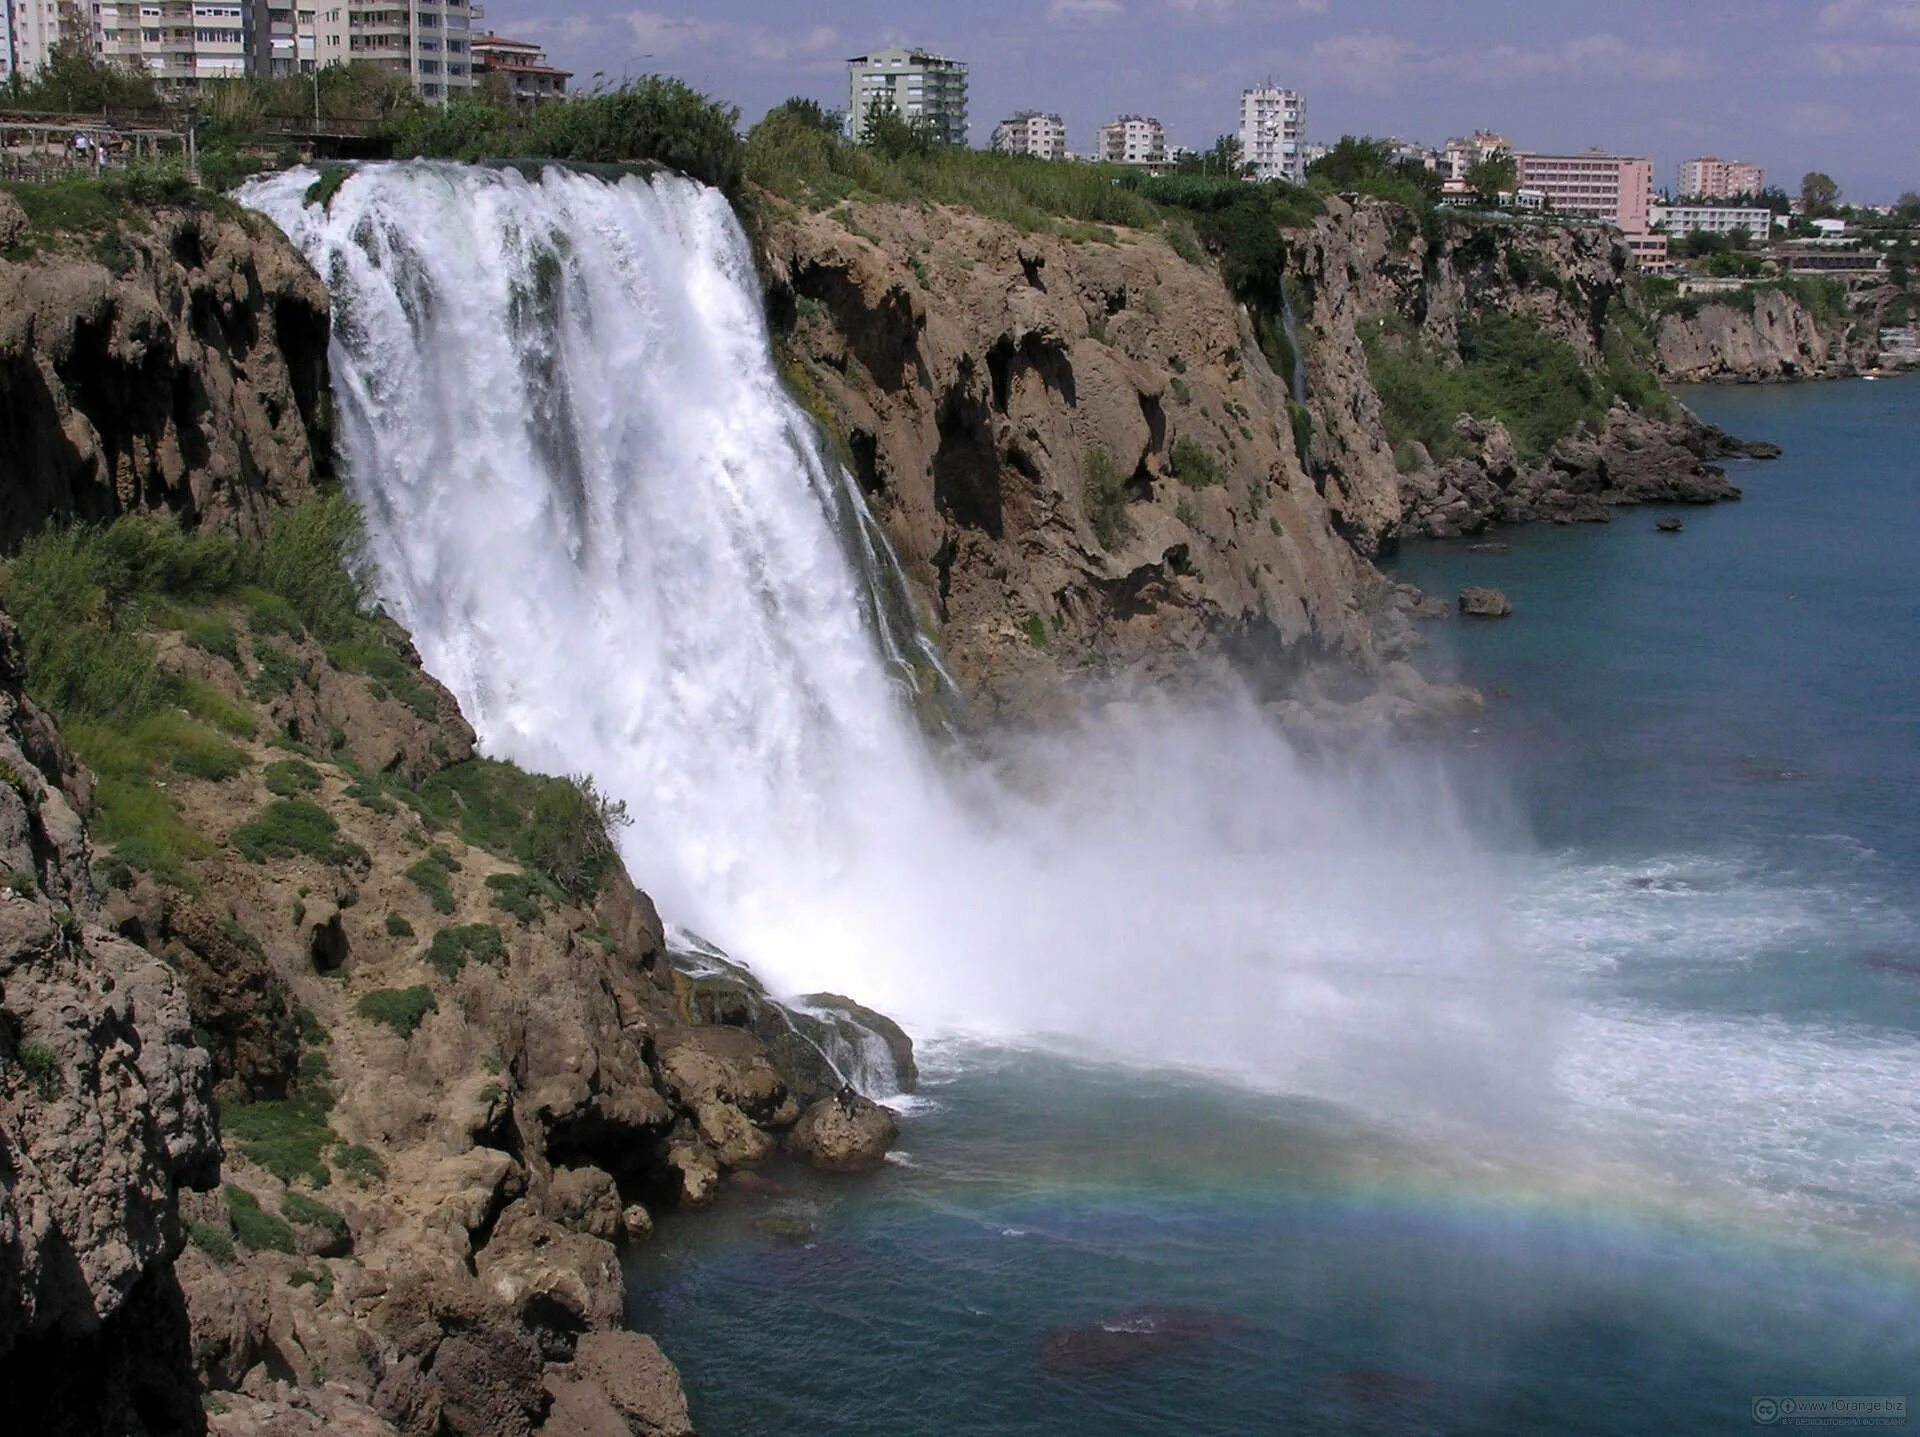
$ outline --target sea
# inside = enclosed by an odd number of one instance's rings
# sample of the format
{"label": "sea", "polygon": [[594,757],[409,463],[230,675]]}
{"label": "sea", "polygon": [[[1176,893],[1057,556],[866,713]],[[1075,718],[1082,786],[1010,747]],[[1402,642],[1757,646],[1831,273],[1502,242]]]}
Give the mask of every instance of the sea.
{"label": "sea", "polygon": [[[1456,986],[1537,988],[1524,1003],[1483,1002],[1471,1087],[1435,1109],[1481,1115],[1463,1127],[1429,1121],[1421,1104],[1348,1104],[1337,1084],[1259,1080],[1043,1036],[940,1034],[922,1043],[923,1082],[900,1106],[901,1146],[878,1173],[833,1179],[786,1167],[704,1211],[665,1213],[654,1242],[628,1259],[630,1319],[679,1365],[700,1430],[728,1434],[1693,1434],[1813,1425],[1904,1429],[1920,1390],[1920,567],[1920,378],[1682,391],[1682,401],[1738,436],[1779,442],[1783,458],[1730,465],[1745,501],[1706,508],[1616,510],[1611,524],[1507,529],[1465,540],[1410,543],[1387,562],[1396,577],[1448,599],[1466,584],[1493,584],[1512,598],[1511,618],[1431,622],[1421,666],[1486,694],[1487,710],[1424,748],[1491,883],[1484,901],[1525,967],[1449,977]],[[1170,1006],[1191,972],[1197,1011],[1215,1012],[1238,969],[1200,961],[1210,935],[1198,930],[1164,956]],[[1351,1048],[1357,1066],[1399,1041],[1388,1002],[1378,1048]],[[1364,970],[1370,989],[1394,985],[1390,961]]]}

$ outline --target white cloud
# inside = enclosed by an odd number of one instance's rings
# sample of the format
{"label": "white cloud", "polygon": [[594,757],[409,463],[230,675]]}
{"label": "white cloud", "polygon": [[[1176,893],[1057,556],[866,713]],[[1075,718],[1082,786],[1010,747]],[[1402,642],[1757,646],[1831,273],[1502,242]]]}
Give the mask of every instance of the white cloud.
{"label": "white cloud", "polygon": [[703,50],[730,49],[760,64],[778,64],[816,56],[833,49],[840,40],[833,28],[819,25],[796,35],[784,34],[761,27],[711,20],[678,18],[651,11],[631,11],[624,18],[634,43],[658,59]]}
{"label": "white cloud", "polygon": [[1830,136],[1852,129],[1853,119],[1851,115],[1835,106],[1818,102],[1804,102],[1790,107],[1786,116],[1789,129],[1802,135]]}
{"label": "white cloud", "polygon": [[1236,16],[1321,15],[1328,12],[1330,0],[1164,0],[1167,8],[1191,18],[1225,19]]}
{"label": "white cloud", "polygon": [[1886,32],[1920,35],[1920,0],[1833,0],[1820,10],[1819,27],[1827,31],[1849,30]]}
{"label": "white cloud", "polygon": [[1711,69],[1710,63],[1697,54],[1664,46],[1638,47],[1611,33],[1579,36],[1554,47],[1530,47],[1502,44],[1422,51],[1398,36],[1372,31],[1333,36],[1316,42],[1309,53],[1308,73],[1331,88],[1369,95],[1386,95],[1410,79],[1437,77],[1464,83],[1522,82],[1581,77],[1662,82],[1695,79]]}
{"label": "white cloud", "polygon": [[1049,21],[1056,24],[1098,23],[1119,18],[1125,14],[1125,6],[1118,0],[1050,0],[1047,13]]}

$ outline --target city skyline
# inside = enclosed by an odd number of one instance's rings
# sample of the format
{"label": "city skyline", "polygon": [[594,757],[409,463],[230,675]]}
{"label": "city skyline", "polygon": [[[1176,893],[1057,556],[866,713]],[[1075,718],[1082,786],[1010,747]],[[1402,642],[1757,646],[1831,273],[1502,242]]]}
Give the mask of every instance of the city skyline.
{"label": "city skyline", "polygon": [[771,0],[708,0],[700,6],[498,0],[487,11],[493,29],[539,41],[584,87],[658,69],[741,108],[745,124],[791,94],[844,106],[846,59],[882,45],[917,44],[970,63],[970,143],[985,148],[997,121],[1027,108],[1062,114],[1074,153],[1090,152],[1098,126],[1126,112],[1159,117],[1172,143],[1201,149],[1236,129],[1241,90],[1269,81],[1303,91],[1311,108],[1310,139],[1328,143],[1345,133],[1390,134],[1434,145],[1482,126],[1506,132],[1522,147],[1563,153],[1595,146],[1651,159],[1663,187],[1683,160],[1703,154],[1734,155],[1768,167],[1771,181],[1791,190],[1810,168],[1833,174],[1849,199],[1871,204],[1919,187],[1920,124],[1885,119],[1910,114],[1913,83],[1920,75],[1920,0],[1705,0],[1684,9],[1651,0],[1620,0],[1598,19],[1589,7],[1478,0],[1415,9],[1383,0],[981,0],[965,5],[854,0],[800,4]]}

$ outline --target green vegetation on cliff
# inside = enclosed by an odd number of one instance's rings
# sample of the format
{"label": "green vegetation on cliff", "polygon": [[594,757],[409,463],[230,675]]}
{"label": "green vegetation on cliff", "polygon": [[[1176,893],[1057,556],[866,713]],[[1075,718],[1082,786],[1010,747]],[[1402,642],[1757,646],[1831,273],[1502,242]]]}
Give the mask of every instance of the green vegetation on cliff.
{"label": "green vegetation on cliff", "polygon": [[1581,429],[1597,427],[1617,397],[1648,407],[1665,402],[1641,364],[1632,339],[1622,333],[1607,364],[1591,370],[1570,345],[1531,319],[1496,311],[1473,316],[1461,325],[1457,363],[1404,321],[1391,318],[1362,333],[1370,371],[1381,405],[1383,421],[1397,452],[1412,441],[1423,445],[1437,462],[1457,456],[1464,445],[1454,426],[1460,415],[1498,420],[1506,427],[1522,460],[1539,463],[1556,443]]}

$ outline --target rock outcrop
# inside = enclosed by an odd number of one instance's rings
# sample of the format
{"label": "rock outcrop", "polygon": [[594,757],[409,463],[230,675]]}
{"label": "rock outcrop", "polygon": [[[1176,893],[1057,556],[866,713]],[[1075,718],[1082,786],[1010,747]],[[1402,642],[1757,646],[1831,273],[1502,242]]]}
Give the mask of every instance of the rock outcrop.
{"label": "rock outcrop", "polygon": [[1373,630],[1355,598],[1369,581],[1297,451],[1284,390],[1212,266],[1182,258],[1160,235],[1114,230],[1089,240],[1032,232],[951,207],[850,203],[830,212],[783,209],[771,229],[772,306],[793,377],[847,444],[847,460],[900,555],[928,622],[963,687],[987,714],[1057,712],[1065,676],[1171,676],[1235,643],[1302,663],[1314,656],[1374,667]]}
{"label": "rock outcrop", "polygon": [[1822,320],[1789,292],[1764,288],[1742,296],[1738,302],[1701,297],[1685,310],[1662,316],[1654,339],[1661,377],[1675,383],[1752,382],[1845,377],[1873,367],[1879,360],[1878,328],[1868,319]]}
{"label": "rock outcrop", "polygon": [[181,1188],[211,1186],[221,1167],[209,1059],[197,1041],[184,987],[163,962],[96,923],[88,890],[86,836],[76,811],[87,803],[84,774],[22,691],[19,651],[10,623],[0,615],[0,866],[7,883],[0,895],[0,1375],[9,1423],[21,1431],[53,1433],[177,1433],[204,1429],[190,1368],[188,1326],[172,1264],[183,1243],[176,1205]]}
{"label": "rock outcrop", "polygon": [[[264,220],[221,203],[128,212],[90,247],[71,236],[50,237],[47,251],[17,261],[0,260],[0,488],[0,548],[10,547],[54,516],[103,519],[134,509],[166,509],[244,527],[257,527],[269,500],[293,500],[309,490],[326,463],[328,300],[324,287],[285,237]],[[15,230],[24,232],[18,205],[8,198]]]}

